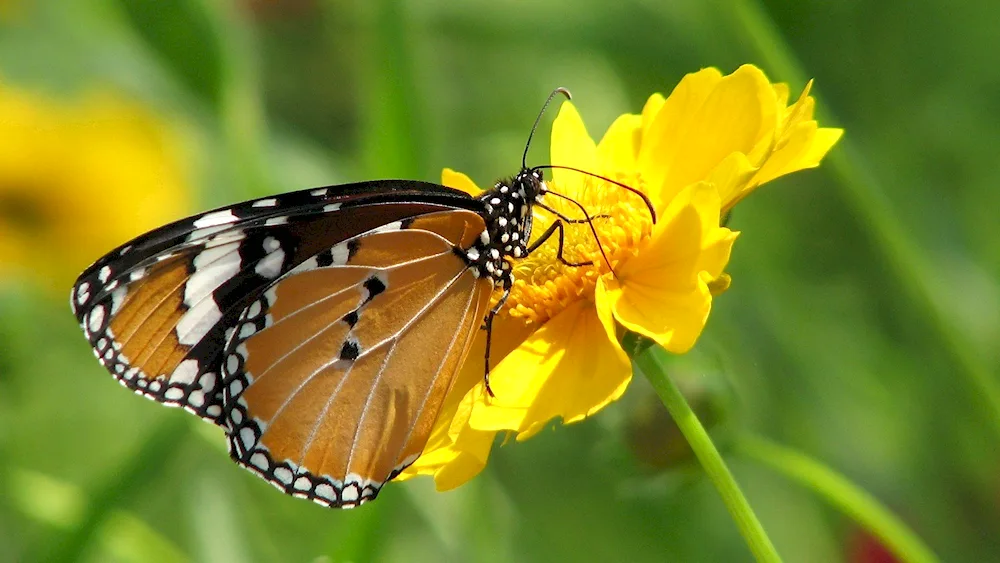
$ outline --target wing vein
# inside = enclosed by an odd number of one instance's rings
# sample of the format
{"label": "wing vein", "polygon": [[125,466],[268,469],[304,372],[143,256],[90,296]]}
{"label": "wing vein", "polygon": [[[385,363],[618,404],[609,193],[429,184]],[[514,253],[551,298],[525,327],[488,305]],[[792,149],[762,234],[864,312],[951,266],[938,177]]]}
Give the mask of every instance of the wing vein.
{"label": "wing vein", "polygon": [[[310,435],[304,447],[302,457],[299,463],[301,467],[316,435],[331,406],[346,382],[357,360],[355,360],[351,365],[326,402],[319,416],[317,416],[310,431]],[[258,443],[262,443],[267,432],[282,414],[291,402],[305,387],[314,377],[338,360],[333,360],[324,364],[313,371],[289,396],[270,419],[267,426],[262,433]],[[465,268],[456,276],[422,308],[400,330],[398,334],[404,334],[407,329],[414,324],[416,320],[422,317],[438,299],[452,287],[465,271]],[[380,348],[387,343],[392,342],[394,338],[388,338],[367,349],[366,352]],[[392,350],[390,350],[380,367],[378,379],[379,379]],[[349,456],[353,456],[353,445]],[[364,410],[367,411],[367,403]]]}
{"label": "wing vein", "polygon": [[[464,268],[460,273],[450,280],[448,284],[431,299],[425,306],[392,337],[382,342],[393,342],[387,357],[391,357],[396,349],[395,343],[398,343],[399,339],[407,334],[408,330],[434,306],[439,300],[444,295],[451,289],[466,272]],[[373,380],[361,414],[359,418],[352,444],[345,467],[349,470],[356,450],[362,427],[368,413],[378,384],[382,377],[386,362],[385,360],[377,375]],[[458,336],[456,331],[453,341]],[[376,347],[381,346],[380,342]]]}
{"label": "wing vein", "polygon": [[[451,353],[458,338],[458,332],[457,330],[444,354],[434,377],[430,383],[425,394],[408,430],[406,437],[401,443],[399,450],[395,454],[394,459],[399,460],[401,454],[405,450],[413,431],[429,400],[434,384],[441,373],[441,370]],[[477,300],[477,291],[472,291],[466,306],[463,320],[468,316],[469,310]],[[467,348],[475,333],[475,329],[468,332],[463,348]],[[450,390],[450,388],[446,393],[445,398]],[[461,364],[458,369],[462,368]]]}
{"label": "wing vein", "polygon": [[[362,284],[364,280],[360,282],[346,287],[342,290],[329,294],[318,300],[307,304],[291,312],[272,324],[258,332],[258,334],[275,327],[294,316],[306,310],[327,300],[335,297],[352,288],[355,288]],[[382,270],[389,271],[435,258],[436,258],[448,253],[450,251],[444,251],[437,254],[427,256],[409,261],[396,264],[382,268],[376,268],[369,266],[347,265],[335,266],[339,269],[354,270]],[[330,269],[329,266],[324,269]]]}
{"label": "wing vein", "polygon": [[[342,319],[338,319],[327,324],[317,331],[312,335],[288,351],[272,363],[251,381],[248,388],[261,379],[274,368],[300,349],[319,337]],[[297,309],[265,329],[258,332],[257,334],[261,334],[268,329],[273,328],[285,320],[292,316],[321,303],[326,300],[363,285],[365,279],[334,293],[328,295],[319,300],[315,301]],[[366,268],[375,271],[386,271],[393,270],[404,265],[400,264],[384,268],[374,268],[359,266],[355,268]],[[421,259],[408,262],[411,265],[419,262],[423,260],[427,260],[447,254],[443,252],[438,254]],[[325,364],[321,370],[330,364]]]}

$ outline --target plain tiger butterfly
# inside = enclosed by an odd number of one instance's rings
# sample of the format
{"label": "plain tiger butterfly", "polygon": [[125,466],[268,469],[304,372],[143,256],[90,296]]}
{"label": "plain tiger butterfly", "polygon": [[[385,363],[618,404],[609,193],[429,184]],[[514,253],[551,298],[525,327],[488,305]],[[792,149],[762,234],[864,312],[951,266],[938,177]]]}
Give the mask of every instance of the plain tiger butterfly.
{"label": "plain tiger butterfly", "polygon": [[[419,457],[430,435],[434,422],[479,329],[487,330],[486,374],[488,387],[490,329],[513,283],[512,262],[526,256],[559,231],[559,258],[570,266],[586,266],[562,258],[563,223],[593,221],[580,204],[583,220],[558,215],[542,201],[548,190],[541,171],[554,165],[527,168],[523,157],[520,173],[476,197],[436,184],[404,180],[385,180],[318,188],[251,200],[184,219],[146,233],[107,254],[81,274],[71,292],[71,306],[99,362],[125,387],[163,404],[181,407],[223,428],[233,460],[287,493],[331,507],[352,507],[375,498],[382,486]],[[547,209],[559,218],[530,244],[534,208]],[[640,195],[653,210],[643,194],[627,186],[602,178]]]}

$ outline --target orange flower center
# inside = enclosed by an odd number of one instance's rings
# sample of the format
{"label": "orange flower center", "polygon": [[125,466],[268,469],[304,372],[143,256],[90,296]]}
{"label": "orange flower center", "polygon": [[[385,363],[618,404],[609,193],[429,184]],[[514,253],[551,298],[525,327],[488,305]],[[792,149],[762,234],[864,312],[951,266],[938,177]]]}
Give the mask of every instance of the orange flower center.
{"label": "orange flower center", "polygon": [[[577,223],[564,223],[563,260],[572,263],[590,262],[586,266],[571,266],[560,260],[558,230],[544,243],[527,257],[513,262],[515,282],[500,315],[521,319],[528,325],[540,326],[579,299],[592,300],[598,279],[611,271],[611,267],[623,263],[638,253],[641,243],[651,235],[653,222],[648,209],[640,197],[619,186],[582,174],[579,181],[562,186],[549,181],[549,190],[568,196],[580,204],[593,219],[587,223],[579,206],[569,201],[551,194],[545,197],[545,204],[571,220],[582,220]],[[558,218],[549,211],[535,207],[532,243],[539,238]],[[644,186],[639,174],[617,174],[611,179],[642,190]]]}

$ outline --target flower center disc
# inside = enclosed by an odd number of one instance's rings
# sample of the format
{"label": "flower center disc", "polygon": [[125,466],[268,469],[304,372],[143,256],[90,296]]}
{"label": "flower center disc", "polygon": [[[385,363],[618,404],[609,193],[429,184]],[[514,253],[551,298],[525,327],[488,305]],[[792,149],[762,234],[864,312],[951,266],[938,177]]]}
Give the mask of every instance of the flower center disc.
{"label": "flower center disc", "polygon": [[[585,266],[569,266],[558,258],[559,244],[558,231],[528,256],[513,264],[515,282],[501,315],[521,319],[528,325],[540,326],[579,299],[592,300],[598,279],[611,271],[608,262],[615,268],[637,254],[642,242],[651,236],[652,220],[649,210],[639,196],[620,187],[588,176],[582,176],[581,181],[562,187],[554,182],[549,182],[550,191],[566,195],[580,204],[592,218],[589,225],[578,205],[552,194],[546,197],[545,204],[569,219],[584,221],[577,223],[564,223],[563,259],[571,263],[590,262]],[[538,239],[558,218],[547,210],[535,207],[531,243]],[[643,183],[638,175],[613,177],[623,184],[640,188]]]}

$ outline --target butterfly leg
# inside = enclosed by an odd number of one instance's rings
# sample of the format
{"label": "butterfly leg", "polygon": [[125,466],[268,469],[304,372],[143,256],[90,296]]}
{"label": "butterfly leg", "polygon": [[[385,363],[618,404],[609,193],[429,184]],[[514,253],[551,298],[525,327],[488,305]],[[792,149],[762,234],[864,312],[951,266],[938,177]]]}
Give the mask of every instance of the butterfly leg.
{"label": "butterfly leg", "polygon": [[[563,227],[561,223],[564,221],[573,222],[582,222],[588,224],[604,260],[612,274],[618,277],[601,243],[597,232],[593,224],[594,217],[590,216],[587,211],[580,203],[573,199],[558,193],[549,191],[548,194],[559,197],[577,206],[584,215],[585,219],[581,220],[571,220],[547,206],[539,202],[534,204],[555,214],[558,218],[550,228],[546,230],[536,243],[529,250],[537,248],[544,240],[550,236],[555,228],[559,228],[560,232],[560,243],[558,256],[563,263],[571,266],[592,265],[593,262],[574,264],[567,261],[562,257],[563,245]],[[606,217],[603,214],[596,217]]]}
{"label": "butterfly leg", "polygon": [[573,267],[579,267],[592,265],[593,261],[577,262],[571,262],[564,258],[564,221],[558,218],[553,224],[540,235],[536,241],[527,248],[526,254],[529,254],[535,250],[543,244],[558,230],[558,238],[559,244],[557,252],[557,258],[565,265]]}
{"label": "butterfly leg", "polygon": [[492,398],[496,397],[490,386],[490,365],[492,332],[492,324],[495,317],[503,307],[511,292],[512,282],[512,278],[509,277],[504,280],[504,291],[497,303],[490,311],[487,316],[483,327],[486,332],[484,381],[487,394]]}

